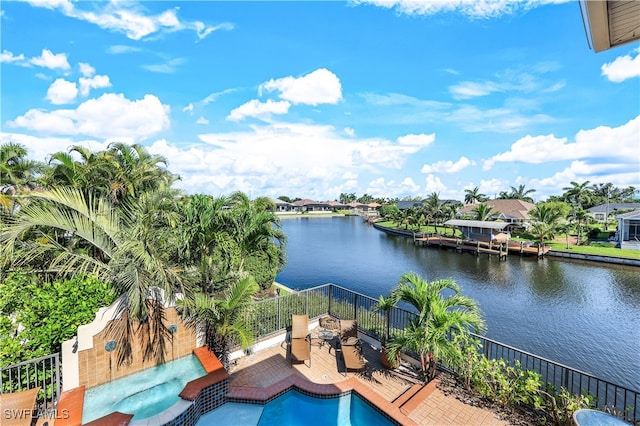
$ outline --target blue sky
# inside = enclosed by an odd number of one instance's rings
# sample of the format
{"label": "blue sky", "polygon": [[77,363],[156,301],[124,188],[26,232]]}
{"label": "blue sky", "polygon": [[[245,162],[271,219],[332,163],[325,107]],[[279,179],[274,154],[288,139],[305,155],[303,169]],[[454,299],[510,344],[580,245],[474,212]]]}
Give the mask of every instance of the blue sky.
{"label": "blue sky", "polygon": [[402,1],[316,2],[263,1],[259,2],[104,2],[43,0],[0,3],[1,141],[25,144],[32,158],[46,161],[49,154],[80,144],[99,151],[114,141],[138,143],[167,158],[169,170],[182,176],[177,185],[188,193],[228,194],[238,189],[252,196],[282,196],[332,200],[344,192],[388,197],[425,196],[434,192],[444,199],[463,199],[465,189],[476,187],[489,196],[524,184],[538,201],[561,193],[571,182],[612,183],[618,187],[640,186],[640,42],[597,53],[589,48],[578,2],[439,1],[410,3]]}

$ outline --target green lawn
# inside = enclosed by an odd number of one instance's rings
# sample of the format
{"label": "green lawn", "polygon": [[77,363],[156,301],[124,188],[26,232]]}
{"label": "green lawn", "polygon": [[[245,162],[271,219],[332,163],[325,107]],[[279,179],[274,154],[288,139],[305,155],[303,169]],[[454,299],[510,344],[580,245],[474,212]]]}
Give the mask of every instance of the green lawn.
{"label": "green lawn", "polygon": [[545,242],[545,244],[551,246],[553,251],[557,251],[571,253],[587,254],[625,258],[632,259],[640,259],[640,251],[625,249],[620,249],[613,247],[613,244],[609,243],[593,243],[590,245],[578,246],[570,245],[568,250],[566,247],[566,243],[562,242]]}

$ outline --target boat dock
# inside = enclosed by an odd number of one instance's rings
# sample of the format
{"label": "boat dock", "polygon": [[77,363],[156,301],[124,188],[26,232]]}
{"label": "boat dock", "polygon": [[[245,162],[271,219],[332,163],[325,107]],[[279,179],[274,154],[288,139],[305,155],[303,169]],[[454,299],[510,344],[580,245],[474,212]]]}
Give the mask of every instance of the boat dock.
{"label": "boat dock", "polygon": [[446,237],[439,235],[425,236],[427,235],[414,234],[414,244],[449,249],[453,249],[461,253],[466,252],[471,253],[477,256],[481,254],[496,255],[502,260],[506,259],[508,254],[518,254],[521,256],[536,256],[540,258],[547,254],[551,249],[548,245],[541,249],[536,246],[530,246],[520,242],[510,241],[503,243],[489,243],[480,241],[464,240],[460,238]]}

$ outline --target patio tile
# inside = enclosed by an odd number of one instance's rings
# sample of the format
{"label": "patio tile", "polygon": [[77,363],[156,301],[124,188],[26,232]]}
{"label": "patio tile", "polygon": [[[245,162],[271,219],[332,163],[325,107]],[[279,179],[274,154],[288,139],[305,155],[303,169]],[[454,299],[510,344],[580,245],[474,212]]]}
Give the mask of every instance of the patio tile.
{"label": "patio tile", "polygon": [[336,395],[349,390],[355,391],[382,409],[402,424],[435,425],[459,425],[484,426],[509,424],[495,417],[491,412],[464,404],[453,397],[446,396],[434,386],[417,397],[423,400],[412,400],[404,406],[411,410],[403,410],[391,403],[417,382],[384,367],[379,362],[380,352],[363,342],[363,353],[368,362],[364,371],[344,373],[344,365],[340,351],[335,349],[337,339],[330,341],[331,351],[327,345],[322,346],[312,345],[311,358],[311,367],[302,363],[291,364],[287,356],[285,345],[277,345],[241,358],[230,370],[229,396],[241,399],[255,399],[265,401],[274,395],[294,385],[309,392],[330,395]]}

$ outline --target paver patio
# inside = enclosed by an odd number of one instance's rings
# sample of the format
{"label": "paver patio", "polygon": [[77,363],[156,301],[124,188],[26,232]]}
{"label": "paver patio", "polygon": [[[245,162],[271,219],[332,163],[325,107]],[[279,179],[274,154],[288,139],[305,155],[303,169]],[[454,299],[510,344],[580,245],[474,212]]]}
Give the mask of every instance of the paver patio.
{"label": "paver patio", "polygon": [[[274,346],[241,358],[237,362],[230,370],[231,375],[229,396],[252,399],[265,399],[292,384],[303,386],[310,391],[320,393],[335,393],[344,390],[353,389],[405,424],[434,425],[470,425],[483,426],[508,424],[495,416],[492,412],[464,404],[454,397],[446,396],[433,385],[423,391],[409,401],[402,404],[400,396],[418,382],[399,371],[385,369],[379,362],[380,352],[363,341],[363,352],[368,364],[363,372],[345,372],[340,350],[336,350],[337,337],[321,346],[322,340],[314,338],[312,342],[311,365],[299,363],[291,365],[287,356],[285,344]],[[318,329],[314,329],[311,336],[317,337]]]}

